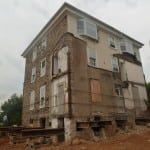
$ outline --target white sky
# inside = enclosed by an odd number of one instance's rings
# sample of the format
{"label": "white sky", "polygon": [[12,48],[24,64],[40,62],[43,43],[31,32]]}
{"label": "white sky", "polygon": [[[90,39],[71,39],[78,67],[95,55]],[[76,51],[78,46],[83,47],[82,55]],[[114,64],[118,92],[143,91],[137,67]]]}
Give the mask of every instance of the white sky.
{"label": "white sky", "polygon": [[[10,96],[14,93],[22,94],[24,75],[24,64],[25,60],[21,56],[21,54],[33,39],[46,23],[54,14],[60,7],[64,2],[64,0],[0,0],[0,63],[0,104]],[[108,24],[118,29],[139,41],[143,42],[145,46],[141,50],[141,54],[143,66],[147,81],[150,81],[150,48],[149,44],[150,38],[150,0],[65,0],[68,2],[78,8],[94,16]]]}

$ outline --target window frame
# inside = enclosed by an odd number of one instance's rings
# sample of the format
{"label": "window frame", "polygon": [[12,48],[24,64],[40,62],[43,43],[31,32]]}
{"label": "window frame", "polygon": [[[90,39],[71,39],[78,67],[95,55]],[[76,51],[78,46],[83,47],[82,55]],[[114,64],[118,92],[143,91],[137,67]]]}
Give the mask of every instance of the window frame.
{"label": "window frame", "polygon": [[47,46],[47,39],[45,37],[41,42],[41,46],[42,50],[45,50]]}
{"label": "window frame", "polygon": [[[90,93],[91,93],[91,100],[93,103],[97,103],[102,101],[102,96],[101,96],[101,84],[100,84],[100,81],[98,79],[94,79],[92,78],[89,81],[90,82]],[[96,88],[99,91],[95,93],[93,93],[94,88],[93,88],[93,85],[96,84],[94,82],[97,82],[98,83],[98,88]],[[96,94],[96,99],[94,99]],[[93,82],[93,83],[92,82]],[[98,97],[99,97],[99,98]]]}
{"label": "window frame", "polygon": [[37,56],[37,47],[35,47],[32,52],[32,62],[34,62],[36,60]]}
{"label": "window frame", "polygon": [[116,40],[114,36],[113,35],[109,35],[109,47],[114,48],[112,49],[117,49],[116,44]]}
{"label": "window frame", "polygon": [[[119,61],[117,57],[112,57],[112,68],[113,72],[120,72]],[[115,70],[116,69],[118,70]]]}
{"label": "window frame", "polygon": [[[78,31],[79,35],[83,35],[93,39],[98,40],[98,31],[96,23],[93,23],[93,22],[86,19],[80,18],[81,19],[77,19],[77,33]],[[91,28],[91,30],[95,31],[92,33],[96,35],[95,36],[89,33],[88,31],[88,25],[89,25],[89,28]],[[79,22],[82,22],[83,24],[83,29],[79,28]],[[92,27],[90,27],[90,26],[94,26]]]}
{"label": "window frame", "polygon": [[52,76],[56,76],[59,72],[59,67],[58,69],[59,65],[58,62],[59,64],[59,62],[58,58],[59,60],[58,56],[58,52],[56,56],[56,54],[52,56]]}
{"label": "window frame", "polygon": [[34,109],[35,105],[34,107],[35,101],[35,91],[33,89],[30,93],[30,108],[28,109],[33,110],[34,110]]}
{"label": "window frame", "polygon": [[[46,91],[46,85],[44,85],[40,87],[40,102],[39,106],[40,108],[44,108],[45,107],[45,103]],[[43,100],[42,101],[45,101],[43,102],[41,102],[41,100],[42,98]]]}
{"label": "window frame", "polygon": [[[88,61],[88,65],[92,67],[96,67],[97,68],[98,65],[98,62],[97,62],[98,60],[97,60],[97,53],[96,50],[92,49],[92,48],[87,47],[87,61]],[[95,65],[91,64],[91,59],[95,60]],[[94,54],[93,56],[91,55],[92,53]],[[95,56],[93,57],[93,56]],[[90,51],[91,51],[91,52]]]}
{"label": "window frame", "polygon": [[[124,96],[122,94],[122,89],[120,84],[114,84],[115,94],[115,96],[120,97]],[[116,91],[117,89],[119,94],[116,93]],[[116,88],[116,86],[117,86],[117,87]]]}
{"label": "window frame", "polygon": [[[120,48],[122,53],[128,53],[134,55],[134,47],[133,47],[133,43],[129,40],[125,38],[122,38],[120,42]],[[123,47],[124,47],[124,48]],[[123,48],[123,49],[122,48]]]}
{"label": "window frame", "polygon": [[[45,58],[41,60],[40,65],[40,77],[43,77],[46,73],[46,58]],[[44,61],[45,63],[44,69],[42,66]]]}
{"label": "window frame", "polygon": [[31,73],[31,83],[35,82],[36,78],[36,67],[33,67]]}

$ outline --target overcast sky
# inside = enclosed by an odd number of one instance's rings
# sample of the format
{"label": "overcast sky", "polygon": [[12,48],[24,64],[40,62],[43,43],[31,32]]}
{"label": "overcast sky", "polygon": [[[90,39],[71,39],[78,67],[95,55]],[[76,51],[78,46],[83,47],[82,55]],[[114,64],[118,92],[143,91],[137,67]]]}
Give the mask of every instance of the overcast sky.
{"label": "overcast sky", "polygon": [[[59,8],[64,2],[64,0],[0,0],[0,63],[0,103],[1,103],[14,93],[22,94],[24,75],[24,64],[25,60],[21,56],[21,54],[32,40],[42,28],[46,23]],[[150,0],[66,0],[66,2],[72,4],[76,7],[94,16],[103,21],[127,34],[136,39],[144,43],[145,46],[141,49],[141,54],[144,70],[146,77],[147,81],[150,81],[150,48],[149,44],[150,36]]]}

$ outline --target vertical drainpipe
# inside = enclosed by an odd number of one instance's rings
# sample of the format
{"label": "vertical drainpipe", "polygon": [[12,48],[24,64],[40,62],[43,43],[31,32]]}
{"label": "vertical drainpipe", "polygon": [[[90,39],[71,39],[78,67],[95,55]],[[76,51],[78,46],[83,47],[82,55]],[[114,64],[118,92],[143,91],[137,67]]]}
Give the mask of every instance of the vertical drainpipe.
{"label": "vertical drainpipe", "polygon": [[72,118],[72,97],[71,92],[72,94],[71,87],[71,65],[70,54],[69,49],[67,55],[67,59],[68,73],[68,117],[71,118]]}

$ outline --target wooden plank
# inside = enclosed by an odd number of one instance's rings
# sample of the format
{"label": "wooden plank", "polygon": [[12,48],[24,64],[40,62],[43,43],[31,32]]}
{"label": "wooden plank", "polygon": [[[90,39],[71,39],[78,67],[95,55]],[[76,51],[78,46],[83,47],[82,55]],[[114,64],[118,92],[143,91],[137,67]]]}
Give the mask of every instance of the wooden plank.
{"label": "wooden plank", "polygon": [[64,134],[64,128],[58,128],[56,129],[38,129],[26,130],[22,130],[22,136],[33,136],[31,137],[37,136],[52,135]]}

